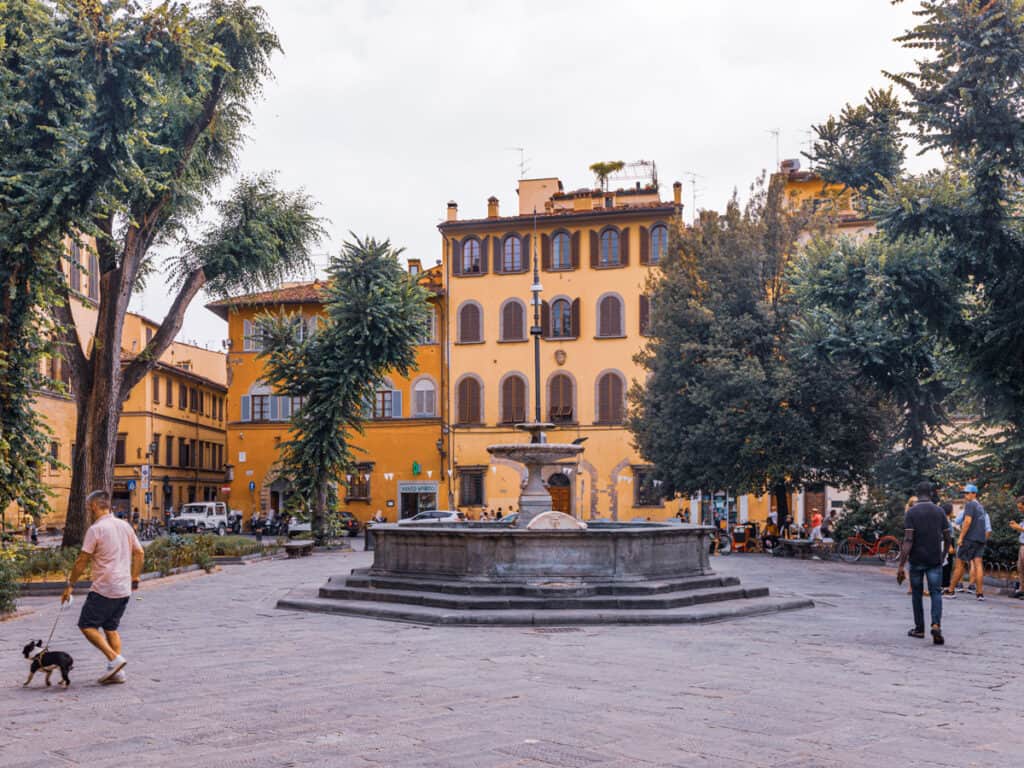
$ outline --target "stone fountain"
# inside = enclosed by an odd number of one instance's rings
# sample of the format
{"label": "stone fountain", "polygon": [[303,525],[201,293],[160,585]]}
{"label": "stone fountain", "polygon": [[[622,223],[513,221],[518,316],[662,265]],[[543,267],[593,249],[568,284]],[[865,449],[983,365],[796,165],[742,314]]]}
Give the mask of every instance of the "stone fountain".
{"label": "stone fountain", "polygon": [[711,621],[813,605],[807,598],[771,598],[766,587],[745,588],[736,578],[716,575],[709,564],[709,527],[668,523],[621,523],[593,522],[570,528],[531,527],[530,523],[551,509],[551,499],[542,477],[542,468],[575,457],[583,451],[582,445],[546,442],[553,425],[542,422],[540,407],[540,281],[534,252],[533,312],[535,411],[533,422],[517,427],[530,435],[530,442],[489,445],[490,455],[525,465],[529,477],[519,499],[519,516],[514,526],[499,523],[395,524],[374,526],[374,558],[372,566],[332,578],[313,595],[298,591],[279,601],[278,607],[429,624],[554,625],[624,623],[690,623]]}

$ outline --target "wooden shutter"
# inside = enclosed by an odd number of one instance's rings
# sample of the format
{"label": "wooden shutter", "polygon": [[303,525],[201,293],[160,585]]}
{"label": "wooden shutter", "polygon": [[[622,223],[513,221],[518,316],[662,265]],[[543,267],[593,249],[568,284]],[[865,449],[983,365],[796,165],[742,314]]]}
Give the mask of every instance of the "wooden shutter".
{"label": "wooden shutter", "polygon": [[525,420],[525,386],[522,379],[517,376],[511,376],[503,382],[502,401],[502,422],[507,424],[520,422]]}
{"label": "wooden shutter", "polygon": [[580,231],[574,231],[571,236],[571,245],[570,250],[571,264],[573,269],[579,269],[580,261]]}
{"label": "wooden shutter", "polygon": [[552,258],[551,251],[551,237],[544,233],[541,237],[541,268],[545,271],[549,271],[551,268],[551,262]]}
{"label": "wooden shutter", "polygon": [[650,301],[647,295],[641,294],[639,297],[639,333],[644,336],[648,335],[648,331],[650,322]]}
{"label": "wooden shutter", "polygon": [[542,334],[545,339],[549,339],[551,336],[551,311],[549,302],[545,301],[542,301],[541,308],[541,318]]}
{"label": "wooden shutter", "polygon": [[600,244],[600,236],[598,232],[594,230],[590,230],[590,264],[591,268],[597,268],[599,264]]}
{"label": "wooden shutter", "polygon": [[607,373],[600,378],[598,386],[598,421],[602,423],[621,423],[623,418],[623,392],[622,381],[615,374]]}
{"label": "wooden shutter", "polygon": [[243,320],[243,351],[251,351],[252,347],[252,323],[248,320]]}
{"label": "wooden shutter", "polygon": [[641,225],[639,229],[640,235],[640,248],[639,263],[642,265],[648,265],[650,262],[650,241],[649,232],[647,228]]}
{"label": "wooden shutter", "polygon": [[622,229],[619,236],[620,242],[620,262],[622,266],[629,266],[629,236],[630,232],[628,227]]}
{"label": "wooden shutter", "polygon": [[612,297],[605,297],[600,300],[598,311],[598,323],[597,336],[604,337],[614,335],[612,331],[613,327],[612,309],[613,301]]}
{"label": "wooden shutter", "polygon": [[486,237],[480,238],[480,274],[487,274],[489,270],[489,253],[491,240],[494,240],[496,246],[498,242],[495,238]]}
{"label": "wooden shutter", "polygon": [[462,275],[461,252],[460,244],[454,237],[450,242],[451,273],[454,275]]}
{"label": "wooden shutter", "polygon": [[470,304],[466,304],[461,308],[459,316],[459,342],[476,342],[482,340],[480,309],[476,305]]}
{"label": "wooden shutter", "polygon": [[571,313],[572,337],[577,338],[581,335],[580,322],[580,299],[578,298],[573,300],[571,307]]}
{"label": "wooden shutter", "polygon": [[493,270],[495,274],[504,274],[504,257],[506,240],[498,236],[494,236],[494,257]]}
{"label": "wooden shutter", "polygon": [[531,246],[531,236],[528,234],[521,238],[520,242],[521,246],[521,266],[520,271],[525,272],[529,271],[531,262],[530,263],[531,254],[530,250]]}

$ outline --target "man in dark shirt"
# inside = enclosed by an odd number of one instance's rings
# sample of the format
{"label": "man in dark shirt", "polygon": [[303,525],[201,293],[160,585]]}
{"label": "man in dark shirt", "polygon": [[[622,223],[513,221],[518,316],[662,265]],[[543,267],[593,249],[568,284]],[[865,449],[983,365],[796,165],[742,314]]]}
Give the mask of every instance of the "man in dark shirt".
{"label": "man in dark shirt", "polygon": [[987,513],[978,500],[978,488],[972,484],[967,484],[963,491],[966,502],[957,550],[957,559],[951,581],[950,589],[946,594],[951,597],[956,597],[955,588],[959,583],[965,569],[969,571],[969,577],[976,587],[976,600],[984,601],[984,578],[983,559],[990,528]]}
{"label": "man in dark shirt", "polygon": [[924,580],[928,581],[931,610],[931,634],[936,645],[944,644],[941,628],[942,606],[942,564],[951,541],[950,527],[944,512],[930,500],[932,491],[930,482],[921,482],[917,488],[917,496],[921,500],[907,511],[904,524],[905,532],[896,579],[900,585],[906,577],[905,565],[909,559],[912,602],[915,625],[908,633],[909,637],[924,638],[923,586]]}

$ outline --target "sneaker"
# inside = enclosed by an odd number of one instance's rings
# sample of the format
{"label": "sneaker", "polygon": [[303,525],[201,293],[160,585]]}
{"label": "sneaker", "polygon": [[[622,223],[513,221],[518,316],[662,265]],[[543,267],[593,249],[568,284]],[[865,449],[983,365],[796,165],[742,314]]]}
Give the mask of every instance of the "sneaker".
{"label": "sneaker", "polygon": [[947,599],[956,599],[957,595],[956,592],[952,591],[944,591],[943,593],[943,597]]}
{"label": "sneaker", "polygon": [[100,683],[104,685],[119,684],[124,684],[126,681],[126,675],[123,669],[119,671],[113,676]]}
{"label": "sneaker", "polygon": [[908,636],[915,638],[923,638],[925,635],[923,628],[913,628],[908,631]]}
{"label": "sneaker", "polygon": [[980,593],[976,595],[976,600],[979,601],[984,601],[985,599],[985,595]]}
{"label": "sneaker", "polygon": [[958,585],[955,590],[957,593],[961,593],[965,591],[965,589],[962,585]]}
{"label": "sneaker", "polygon": [[931,628],[931,634],[933,638],[933,643],[936,645],[944,645],[944,638],[942,634],[940,626],[934,623]]}
{"label": "sneaker", "polygon": [[102,684],[107,684],[124,668],[127,663],[123,656],[119,655],[107,663],[107,672],[97,681]]}

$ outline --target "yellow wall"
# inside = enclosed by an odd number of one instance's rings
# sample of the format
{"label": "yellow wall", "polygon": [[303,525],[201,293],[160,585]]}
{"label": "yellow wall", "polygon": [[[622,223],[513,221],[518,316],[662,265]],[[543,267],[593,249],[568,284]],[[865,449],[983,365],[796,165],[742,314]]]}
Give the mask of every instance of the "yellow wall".
{"label": "yellow wall", "polygon": [[[404,418],[370,420],[364,435],[354,435],[352,440],[357,449],[357,461],[371,462],[369,499],[348,499],[345,488],[346,477],[339,478],[339,504],[365,522],[379,508],[391,522],[396,520],[401,502],[399,490],[413,484],[436,486],[436,505],[443,508],[447,497],[446,475],[437,444],[442,435],[441,361],[442,347],[439,337],[436,342],[418,346],[418,368],[409,378],[392,376],[388,380],[401,395]],[[289,438],[286,421],[260,421],[242,421],[242,397],[259,390],[264,375],[263,366],[257,352],[244,350],[244,325],[267,311],[301,313],[304,319],[322,314],[322,305],[317,301],[282,304],[270,299],[257,304],[246,304],[244,297],[236,300],[233,310],[217,312],[227,317],[230,342],[227,441],[232,476],[229,506],[242,511],[247,520],[255,514],[279,513],[283,504],[275,491],[282,490],[279,482],[278,443]],[[422,376],[431,376],[435,385],[436,417],[412,418],[412,384]],[[438,337],[443,329],[441,304],[434,300]],[[413,462],[419,463],[420,474],[414,475]]]}

